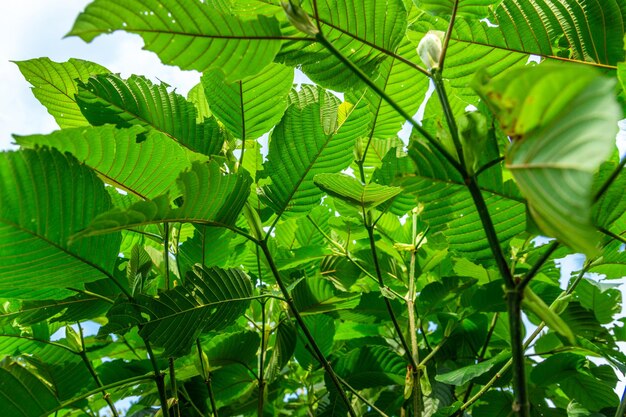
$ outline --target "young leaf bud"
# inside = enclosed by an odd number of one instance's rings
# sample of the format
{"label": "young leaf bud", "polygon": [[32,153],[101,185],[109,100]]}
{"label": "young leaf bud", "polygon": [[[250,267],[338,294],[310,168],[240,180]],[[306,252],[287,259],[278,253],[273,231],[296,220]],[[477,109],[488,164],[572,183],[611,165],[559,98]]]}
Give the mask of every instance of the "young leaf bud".
{"label": "young leaf bud", "polygon": [[69,325],[66,325],[65,330],[66,339],[68,346],[77,352],[81,352],[83,349],[80,336],[79,335],[74,328]]}
{"label": "young leaf bud", "polygon": [[319,31],[316,25],[312,21],[304,9],[298,4],[295,3],[299,0],[289,0],[280,2],[288,18],[292,25],[302,32],[312,36],[318,35]]}
{"label": "young leaf bud", "polygon": [[439,68],[439,62],[442,50],[442,40],[444,33],[440,31],[434,31],[430,30],[421,40],[417,48],[417,52],[425,66],[430,71]]}

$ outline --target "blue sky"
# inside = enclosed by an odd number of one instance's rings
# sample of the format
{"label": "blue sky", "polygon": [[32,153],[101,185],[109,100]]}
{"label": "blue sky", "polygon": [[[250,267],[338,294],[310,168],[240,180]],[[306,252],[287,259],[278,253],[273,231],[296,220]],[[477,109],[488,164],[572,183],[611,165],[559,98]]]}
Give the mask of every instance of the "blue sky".
{"label": "blue sky", "polygon": [[145,75],[155,81],[161,80],[177,87],[178,92],[185,95],[192,86],[199,82],[200,74],[163,65],[153,53],[141,50],[143,44],[139,36],[118,32],[111,35],[98,37],[90,45],[75,37],[63,39],[72,27],[74,20],[89,2],[88,0],[21,0],[16,2],[4,0],[0,11],[0,30],[5,40],[0,48],[0,77],[2,84],[0,99],[0,149],[8,149],[12,140],[11,134],[47,133],[58,128],[53,119],[31,93],[29,83],[23,78],[16,65],[10,62],[48,56],[52,61],[63,62],[73,57],[97,62],[112,71],[127,76],[134,73]]}

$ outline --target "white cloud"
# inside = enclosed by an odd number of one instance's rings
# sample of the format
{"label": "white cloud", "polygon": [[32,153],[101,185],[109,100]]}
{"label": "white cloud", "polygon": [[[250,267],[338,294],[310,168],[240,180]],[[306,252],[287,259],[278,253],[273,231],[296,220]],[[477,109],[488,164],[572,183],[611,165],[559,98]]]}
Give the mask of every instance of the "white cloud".
{"label": "white cloud", "polygon": [[47,133],[58,128],[54,120],[45,109],[32,95],[29,83],[23,78],[16,65],[10,62],[40,57],[48,57],[57,62],[62,62],[74,57],[96,62],[126,77],[132,74],[145,75],[156,83],[160,80],[176,87],[178,93],[184,94],[199,81],[200,74],[196,72],[182,71],[177,68],[163,65],[155,54],[141,50],[143,43],[140,37],[120,32],[96,38],[92,43],[87,44],[76,37],[62,39],[71,29],[75,19],[89,2],[88,0],[65,0],[61,1],[39,0],[21,0],[20,2],[3,4],[0,20],[0,36],[7,41],[0,49],[0,78],[2,85],[0,97],[0,149],[8,149],[12,140],[11,134],[20,134]]}

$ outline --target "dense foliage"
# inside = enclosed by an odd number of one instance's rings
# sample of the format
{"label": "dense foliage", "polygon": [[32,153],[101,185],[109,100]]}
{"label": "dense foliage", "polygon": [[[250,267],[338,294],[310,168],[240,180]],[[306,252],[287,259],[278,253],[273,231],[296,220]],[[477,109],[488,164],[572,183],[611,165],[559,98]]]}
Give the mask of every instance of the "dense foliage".
{"label": "dense foliage", "polygon": [[[624,111],[626,0],[311,0],[281,4],[278,0],[93,0],[79,16],[69,34],[87,41],[119,29],[137,35],[164,63],[203,73],[186,98],[167,85],[135,75],[125,79],[97,64],[76,59],[59,64],[44,57],[15,63],[61,129],[50,134],[14,137],[21,149],[0,154],[0,414],[7,417],[127,415],[132,416],[475,416],[623,416],[625,404],[615,392],[619,375],[626,371],[626,356],[617,345],[626,341],[625,319],[617,320],[622,300],[614,280],[626,276],[624,175],[614,140]],[[586,255],[580,270],[561,278],[561,259],[576,252]],[[310,84],[294,84],[294,68],[309,76]],[[412,130],[409,140],[398,135],[407,121]]]}

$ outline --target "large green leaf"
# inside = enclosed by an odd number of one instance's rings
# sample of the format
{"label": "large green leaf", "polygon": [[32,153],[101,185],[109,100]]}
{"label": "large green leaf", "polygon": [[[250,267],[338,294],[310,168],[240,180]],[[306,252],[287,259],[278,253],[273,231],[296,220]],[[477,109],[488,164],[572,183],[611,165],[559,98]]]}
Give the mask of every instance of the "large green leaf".
{"label": "large green leaf", "polygon": [[338,294],[334,287],[328,280],[317,277],[303,279],[293,290],[292,295],[296,308],[303,314],[313,314],[332,311],[355,308],[360,302],[360,294],[342,293]]}
{"label": "large green leaf", "polygon": [[[429,82],[428,78],[418,73],[405,62],[419,62],[415,46],[405,38],[394,52],[401,58],[390,58],[382,62],[378,70],[380,76],[375,79],[376,84],[396,103],[409,114],[412,115],[416,113],[428,88]],[[405,122],[404,118],[379,95],[370,89],[364,94],[373,115],[371,137],[380,139],[395,138]],[[367,152],[376,152],[375,145],[371,145]]]}
{"label": "large green leaf", "polygon": [[[623,59],[624,24],[626,20],[626,6],[621,0],[608,0],[600,2],[593,0],[579,0],[575,2],[556,2],[545,0],[504,0],[485,16],[488,20],[481,20],[471,16],[459,16],[456,20],[451,39],[453,43],[459,42],[464,44],[489,46],[493,48],[528,54],[538,55],[550,58],[561,58],[612,65]],[[446,20],[440,18],[435,27],[444,30],[447,26]]]}
{"label": "large green leaf", "polygon": [[249,298],[252,294],[252,283],[242,270],[198,267],[186,276],[184,284],[168,291],[161,292],[157,298],[144,298],[140,304],[151,317],[139,333],[148,340],[165,349],[165,356],[179,356],[189,353],[191,346],[202,331],[220,330],[231,324],[246,311],[250,302]]}
{"label": "large green leaf", "polygon": [[612,96],[613,82],[599,77],[593,69],[578,67],[565,67],[561,65],[542,65],[534,68],[515,70],[479,86],[479,90],[501,122],[506,133],[515,140],[507,152],[507,165],[526,199],[534,219],[544,234],[557,238],[575,250],[590,254],[597,253],[598,235],[592,222],[592,186],[595,172],[613,150],[617,123],[620,118],[619,108]]}
{"label": "large green leaf", "polygon": [[208,103],[212,112],[226,127],[235,137],[243,140],[250,139],[256,139],[271,129],[281,118],[287,106],[287,97],[292,88],[293,80],[293,69],[279,64],[271,64],[257,74],[232,83],[228,83],[224,74],[217,70],[205,73],[202,78],[202,83]]}
{"label": "large green leaf", "polygon": [[503,1],[503,0],[428,0],[413,0],[414,2],[419,8],[435,15],[451,15],[456,2],[457,6],[457,16],[471,16],[475,18],[482,18],[487,16],[490,9]]}
{"label": "large green leaf", "polygon": [[[217,332],[211,333],[208,338],[208,343],[203,343],[203,348],[206,352],[211,367],[217,367],[240,363],[246,366],[255,362],[256,356],[260,343],[260,338],[257,333],[250,331],[241,331],[234,333],[225,333]],[[205,271],[213,271],[211,270],[205,268]]]}
{"label": "large green leaf", "polygon": [[[394,52],[399,44],[406,29],[407,21],[407,13],[402,0],[326,0],[317,4],[318,16],[324,37],[334,45],[341,53],[374,78],[377,72],[377,68],[386,58],[384,51]],[[284,43],[278,59],[294,65],[301,65],[301,69],[315,82],[325,87],[342,91],[353,88],[359,82],[359,78],[349,71],[344,71],[344,65],[320,43],[304,44],[298,41]]]}
{"label": "large green leaf", "polygon": [[353,350],[339,357],[334,366],[336,372],[346,380],[353,388],[360,389],[382,386],[395,385],[403,385],[406,372],[406,361],[386,346],[364,346],[364,347]]}
{"label": "large green leaf", "polygon": [[110,308],[110,303],[105,300],[116,297],[120,290],[109,278],[97,281],[85,283],[85,289],[95,295],[79,294],[59,300],[26,300],[22,302],[18,309],[0,314],[0,325],[10,324],[14,321],[21,326],[29,326],[50,319],[50,323],[67,321],[73,322],[100,317]]}
{"label": "large green leaf", "polygon": [[357,179],[344,174],[317,174],[314,179],[314,184],[327,193],[351,204],[366,208],[376,207],[392,199],[402,192],[402,188],[371,183],[364,185]]}
{"label": "large green leaf", "polygon": [[[468,104],[478,105],[478,98],[468,86],[477,71],[487,67],[490,74],[495,76],[510,68],[523,66],[531,54],[553,59],[581,61],[613,66],[624,58],[623,41],[626,18],[626,4],[618,0],[599,1],[593,0],[579,0],[574,3],[539,0],[503,0],[495,7],[491,5],[485,19],[479,19],[474,16],[457,16],[446,56],[444,79],[454,113],[461,113]],[[447,31],[449,17],[421,14],[410,29],[409,38],[416,43],[430,30]],[[442,113],[437,100],[430,100],[428,109]],[[429,0],[433,7],[447,8],[451,2],[447,1],[443,4]],[[480,0],[470,3],[486,3]]]}
{"label": "large green leaf", "polygon": [[43,349],[39,350],[36,355],[21,355],[22,362],[28,364],[37,371],[44,381],[52,386],[56,397],[62,401],[68,400],[75,396],[82,391],[95,388],[95,384],[91,375],[80,356],[65,349],[61,349],[56,346],[50,345],[46,345]]}
{"label": "large green leaf", "polygon": [[104,237],[92,238],[69,245],[70,236],[87,226],[94,217],[110,208],[110,199],[101,182],[92,171],[81,165],[72,157],[46,148],[35,150],[0,153],[0,264],[0,290],[3,296],[28,299],[44,298],[57,299],[73,294],[64,288],[70,287],[81,288],[83,283],[104,278],[112,278],[111,272],[116,260],[120,242],[119,234]]}
{"label": "large green leaf", "polygon": [[[106,182],[123,189],[143,199],[156,197],[168,191],[177,192],[175,180],[179,173],[191,167],[193,161],[207,160],[206,156],[189,151],[162,133],[154,132],[146,134],[143,127],[136,126],[126,129],[118,129],[111,125],[96,127],[83,127],[58,131],[45,135],[16,136],[15,141],[23,147],[48,146],[53,147],[62,152],[69,152],[82,162],[92,168]],[[138,140],[142,135],[145,140]]]}
{"label": "large green leaf", "polygon": [[121,127],[127,127],[131,125],[139,125],[157,130],[178,143],[194,151],[209,155],[220,153],[225,136],[214,119],[208,118],[197,124],[198,113],[196,106],[177,93],[167,91],[168,84],[154,84],[144,77],[132,75],[127,81],[114,74],[102,74],[80,83],[76,99],[84,115],[90,123],[97,126],[108,123]]}
{"label": "large green leaf", "polygon": [[438,374],[435,378],[437,381],[457,386],[462,385],[471,380],[488,372],[496,365],[506,360],[510,356],[510,352],[504,351],[499,354],[499,355],[478,363],[470,365],[445,373]]}
{"label": "large green leaf", "polygon": [[75,98],[78,89],[77,84],[78,80],[85,81],[91,76],[109,72],[106,68],[92,62],[76,59],[71,59],[63,63],[56,63],[47,58],[38,58],[25,61],[15,62],[28,82],[33,85],[32,91],[36,98],[45,106],[61,128],[76,127],[90,124],[81,113]]}
{"label": "large green leaf", "polygon": [[35,375],[19,364],[15,362],[11,362],[0,367],[0,407],[7,416],[24,417],[40,417],[47,414],[56,407],[60,405],[59,401],[49,387]]}
{"label": "large green leaf", "polygon": [[362,101],[354,105],[347,103],[342,105],[347,109],[346,118],[342,121],[337,118],[337,99],[327,92],[304,87],[294,99],[299,100],[289,107],[280,123],[275,127],[270,140],[268,159],[265,165],[265,170],[272,183],[263,188],[269,204],[279,216],[286,212],[302,214],[307,212],[319,202],[323,194],[313,183],[314,176],[319,173],[338,172],[347,167],[352,159],[355,140],[365,134],[369,115],[366,104]]}
{"label": "large green leaf", "polygon": [[[438,152],[434,151],[425,143],[416,140],[411,143],[409,151],[410,158],[397,158],[393,155],[387,159],[383,169],[388,169],[398,175],[402,175],[395,185],[401,185],[407,193],[413,193],[425,207],[422,217],[431,227],[432,232],[443,231],[453,250],[480,261],[493,262],[492,252],[485,238],[485,232],[471,196],[461,177]],[[491,176],[486,171],[479,179],[479,184],[500,241],[504,246],[512,238],[526,229],[526,210],[523,201],[513,188],[496,180],[499,170]]]}
{"label": "large green leaf", "polygon": [[260,16],[256,18],[242,19],[222,12],[213,7],[212,2],[200,2],[191,0],[97,0],[90,3],[78,17],[69,35],[78,36],[86,42],[90,42],[99,35],[121,30],[141,35],[145,43],[145,48],[156,53],[164,63],[178,66],[183,69],[194,69],[202,72],[212,69],[220,69],[230,82],[258,72],[272,61],[279,49],[281,33],[276,19]]}
{"label": "large green leaf", "polygon": [[176,208],[172,206],[172,199],[167,194],[159,196],[152,200],[142,201],[134,204],[125,210],[116,208],[95,218],[88,227],[75,235],[73,239],[79,239],[86,236],[97,235],[123,229],[150,224],[166,222],[189,222],[218,225],[233,225],[247,199],[250,188],[251,179],[247,173],[229,174],[223,173],[219,164],[213,160],[208,163],[195,162],[189,171],[182,172],[178,178],[178,183],[181,190],[183,204]]}
{"label": "large green leaf", "polygon": [[[320,350],[325,357],[331,354],[333,349],[333,340],[336,326],[334,320],[330,316],[323,314],[316,314],[303,317],[306,327],[315,340]],[[300,328],[298,328],[298,338],[294,353],[296,359],[302,368],[307,369],[319,367],[319,361],[313,350],[308,346],[308,342]]]}
{"label": "large green leaf", "polygon": [[[452,110],[457,115],[463,113],[468,105],[479,106],[479,97],[470,85],[477,72],[486,69],[495,76],[511,68],[524,66],[528,60],[528,55],[514,51],[497,48],[481,43],[470,43],[462,42],[452,39],[449,44],[446,55],[445,66],[443,81]],[[424,15],[414,24],[408,34],[409,39],[416,45],[426,33],[434,28],[444,31],[447,29],[447,22],[443,18]],[[444,124],[443,113],[439,99],[434,95],[428,100],[425,114],[429,117],[440,116],[442,125]]]}

